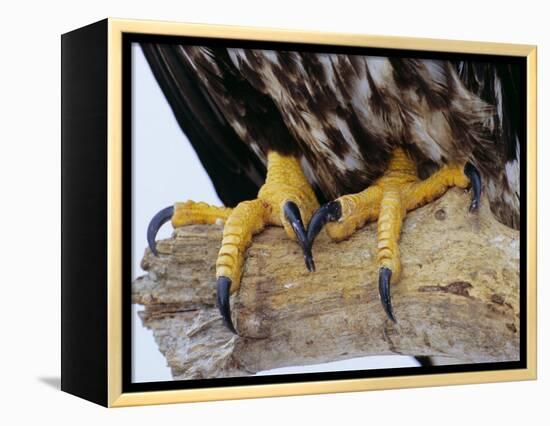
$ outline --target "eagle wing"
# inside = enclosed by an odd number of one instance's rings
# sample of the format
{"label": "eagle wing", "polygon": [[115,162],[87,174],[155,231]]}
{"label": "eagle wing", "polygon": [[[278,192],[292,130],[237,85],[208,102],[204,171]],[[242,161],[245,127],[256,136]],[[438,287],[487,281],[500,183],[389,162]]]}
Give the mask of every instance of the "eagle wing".
{"label": "eagle wing", "polygon": [[304,171],[322,203],[344,194],[362,190],[383,173],[392,150],[398,145],[406,148],[426,170],[452,162],[472,162],[482,175],[492,210],[502,222],[515,227],[519,225],[519,71],[510,65],[463,61],[456,62],[426,59],[376,57],[372,56],[174,45],[144,45],[143,50],[182,128],[195,148],[221,199],[229,206],[254,197],[264,180],[267,150],[276,150],[299,157]]}
{"label": "eagle wing", "polygon": [[493,213],[505,223],[517,229],[519,225],[520,197],[520,148],[523,141],[521,119],[522,115],[521,84],[520,67],[515,64],[460,61],[456,63],[457,73],[467,89],[478,96],[488,104],[494,106],[494,112],[491,116],[491,121],[489,126],[491,130],[491,139],[495,143],[492,151],[498,154],[487,160],[493,167],[486,186]]}

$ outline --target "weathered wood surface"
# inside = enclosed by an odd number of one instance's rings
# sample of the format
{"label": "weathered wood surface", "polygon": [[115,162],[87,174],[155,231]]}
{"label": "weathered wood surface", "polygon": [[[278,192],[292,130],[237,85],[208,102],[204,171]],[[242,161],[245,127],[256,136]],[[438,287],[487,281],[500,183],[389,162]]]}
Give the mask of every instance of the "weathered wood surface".
{"label": "weathered wood surface", "polygon": [[159,258],[154,257],[147,249],[141,265],[148,273],[133,282],[133,303],[146,305],[141,317],[145,326],[150,328],[176,379],[236,376],[284,366],[314,364],[362,356],[388,354],[424,355],[450,357],[470,362],[519,360],[519,233],[495,221],[485,201],[479,213],[474,215],[467,213],[469,194],[454,188],[436,202],[410,213],[405,220],[400,244],[403,272],[401,281],[391,287],[396,324],[386,319],[378,298],[376,256],[376,224],[369,225],[344,242],[334,243],[322,232],[314,247],[317,272],[307,273],[299,246],[286,238],[282,228],[270,228],[256,237],[249,250],[240,291],[232,299],[234,321],[241,337],[234,336],[223,326],[215,304],[215,261],[221,240],[222,226],[189,226],[176,230],[170,239],[158,242]]}

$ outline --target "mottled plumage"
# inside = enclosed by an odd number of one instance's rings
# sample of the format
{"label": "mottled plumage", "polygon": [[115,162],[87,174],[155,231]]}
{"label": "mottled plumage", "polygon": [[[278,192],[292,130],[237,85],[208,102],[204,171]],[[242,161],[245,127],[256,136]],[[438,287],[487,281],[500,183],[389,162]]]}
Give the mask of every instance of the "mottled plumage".
{"label": "mottled plumage", "polygon": [[220,197],[226,205],[233,206],[242,200],[254,198],[265,177],[267,150],[273,150],[299,157],[304,171],[321,202],[362,190],[383,173],[394,148],[401,146],[414,157],[424,175],[445,164],[471,162],[481,173],[492,210],[504,224],[519,227],[519,72],[511,65],[426,59],[394,58],[355,55],[155,44],[143,44],[143,50],[183,130],[189,138],[211,178]]}

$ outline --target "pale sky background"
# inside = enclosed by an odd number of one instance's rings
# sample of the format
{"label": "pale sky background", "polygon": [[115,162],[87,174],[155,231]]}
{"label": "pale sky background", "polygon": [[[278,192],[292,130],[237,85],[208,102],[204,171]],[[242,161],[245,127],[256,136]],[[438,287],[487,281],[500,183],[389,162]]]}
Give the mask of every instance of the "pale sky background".
{"label": "pale sky background", "polygon": [[[132,187],[132,280],[144,273],[140,266],[140,262],[147,244],[146,239],[146,228],[151,217],[161,209],[178,201],[192,200],[221,205],[208,176],[189,142],[180,128],[169,106],[148,65],[139,45],[132,46]],[[133,304],[132,309],[132,382],[172,381],[170,372],[165,359],[158,349],[151,331],[144,328],[137,314],[144,307]],[[408,367],[418,365],[413,358],[401,356],[380,356],[341,361],[319,365],[302,366],[282,368],[258,373],[263,375],[345,370],[360,370],[364,369]],[[158,239],[168,238],[173,230],[167,223],[159,232]]]}

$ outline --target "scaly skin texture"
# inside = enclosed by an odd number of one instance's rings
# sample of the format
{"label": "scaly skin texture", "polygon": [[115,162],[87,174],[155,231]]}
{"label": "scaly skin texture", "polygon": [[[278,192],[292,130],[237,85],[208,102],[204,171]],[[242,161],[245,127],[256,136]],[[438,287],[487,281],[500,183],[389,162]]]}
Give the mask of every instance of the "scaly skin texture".
{"label": "scaly skin texture", "polygon": [[205,203],[196,203],[192,201],[175,204],[172,222],[173,228],[193,224],[211,224],[221,221],[225,223],[222,243],[216,263],[216,277],[228,277],[231,281],[231,294],[239,289],[246,251],[250,244],[254,235],[260,232],[268,225],[283,226],[287,234],[291,239],[296,240],[296,236],[290,223],[286,220],[283,208],[285,204],[290,201],[295,203],[299,207],[304,225],[307,225],[313,213],[319,206],[315,194],[303,173],[298,159],[290,156],[285,156],[272,151],[268,155],[268,167],[266,181],[259,191],[257,199],[239,203],[234,209],[211,206]]}
{"label": "scaly skin texture", "polygon": [[463,172],[463,168],[457,165],[451,165],[442,168],[425,180],[419,180],[415,163],[403,150],[398,148],[393,152],[386,173],[374,182],[372,186],[357,194],[346,195],[338,199],[342,207],[342,217],[336,222],[327,223],[326,228],[328,234],[332,239],[339,241],[349,238],[356,230],[362,227],[368,222],[378,219],[378,266],[387,268],[392,271],[392,282],[397,282],[401,272],[401,267],[398,244],[402,223],[407,211],[413,210],[434,200],[444,194],[447,189],[454,186],[468,188],[469,180]]}
{"label": "scaly skin texture", "polygon": [[171,220],[173,228],[194,224],[213,224],[221,222],[225,223],[232,210],[231,208],[212,206],[203,202],[188,201],[184,202],[175,203],[174,208],[174,213]]}
{"label": "scaly skin texture", "polygon": [[286,202],[291,201],[299,206],[304,224],[306,226],[315,210],[319,207],[319,205],[314,192],[302,171],[298,158],[281,155],[275,152],[268,153],[268,168],[266,182],[260,189],[257,197],[271,207],[271,211],[268,220],[268,224],[272,225],[283,226],[289,238],[296,240],[296,237],[289,222],[284,218],[283,207]]}
{"label": "scaly skin texture", "polygon": [[299,207],[305,227],[313,213],[320,206],[313,191],[301,169],[298,159],[290,156],[284,156],[271,151],[268,155],[268,170],[265,184],[260,188],[257,200],[242,202],[235,208],[229,217],[224,228],[222,246],[218,256],[216,272],[217,279],[222,276],[231,278],[231,294],[239,289],[246,250],[251,242],[253,235],[259,233],[267,225],[283,226],[289,238],[296,240],[296,236],[290,224],[284,216],[283,207],[287,201],[292,201]]}
{"label": "scaly skin texture", "polygon": [[253,235],[261,232],[269,220],[271,207],[259,199],[241,202],[237,206],[232,212],[224,226],[222,245],[220,249],[216,263],[216,278],[223,276],[231,279],[231,292],[236,291],[239,286],[245,257],[245,253],[252,240]]}

